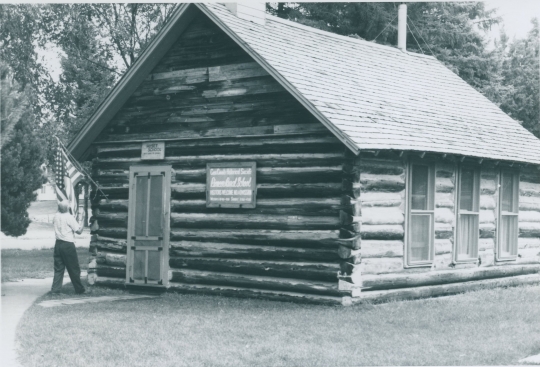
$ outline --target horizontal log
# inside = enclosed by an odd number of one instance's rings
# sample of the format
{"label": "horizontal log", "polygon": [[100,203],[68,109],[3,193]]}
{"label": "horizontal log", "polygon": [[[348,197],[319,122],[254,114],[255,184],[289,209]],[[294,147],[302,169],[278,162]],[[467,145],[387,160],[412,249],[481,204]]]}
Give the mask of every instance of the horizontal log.
{"label": "horizontal log", "polygon": [[124,254],[108,253],[100,251],[99,250],[96,257],[96,261],[98,264],[102,264],[111,266],[120,267],[125,267],[126,265],[126,255]]}
{"label": "horizontal log", "polygon": [[294,230],[294,229],[307,230],[311,229],[318,230],[325,230],[338,229],[340,226],[339,218],[333,217],[299,216],[269,215],[229,214],[180,213],[171,213],[171,227],[196,228],[203,228],[207,227],[214,228],[232,228],[236,229],[247,228]]}
{"label": "horizontal log", "polygon": [[[329,167],[259,167],[256,171],[257,183],[280,183],[341,182],[342,170],[342,166],[331,166]],[[97,169],[94,178],[102,183],[108,182],[129,183],[129,170],[125,169],[112,168],[110,169]],[[200,168],[198,169],[180,169],[176,171],[175,176],[176,182],[192,182],[205,183],[207,176],[206,168]]]}
{"label": "horizontal log", "polygon": [[531,237],[527,238],[518,238],[518,245],[519,249],[526,248],[540,248],[540,237],[534,238]]}
{"label": "horizontal log", "polygon": [[172,228],[170,236],[171,241],[182,241],[221,242],[245,244],[263,244],[277,246],[293,246],[319,248],[328,248],[336,250],[339,245],[360,246],[354,242],[361,240],[358,238],[340,239],[340,233],[336,230],[289,230],[285,231],[281,230],[232,230],[200,229]]}
{"label": "horizontal log", "polygon": [[435,223],[439,223],[452,224],[455,222],[455,216],[454,211],[448,208],[436,208],[434,212],[435,222]]}
{"label": "horizontal log", "polygon": [[454,188],[454,184],[451,178],[446,178],[438,177],[435,181],[435,190],[437,194],[440,193],[449,193],[453,192]]}
{"label": "horizontal log", "polygon": [[536,222],[540,222],[540,211],[520,211],[519,214],[519,221],[522,222],[529,222],[531,223]]}
{"label": "horizontal log", "polygon": [[533,197],[540,197],[540,184],[534,183],[524,182],[520,182],[519,186],[519,190],[520,196]]}
{"label": "horizontal log", "polygon": [[404,233],[404,229],[402,225],[362,225],[361,231],[361,235],[362,239],[369,240],[402,240]]}
{"label": "horizontal log", "polygon": [[98,276],[95,280],[95,281],[94,285],[112,288],[124,289],[125,287],[125,277],[120,278],[116,277]]}
{"label": "horizontal log", "polygon": [[213,67],[208,68],[209,81],[221,81],[256,77],[269,75],[267,71],[262,68],[259,64],[255,62],[249,63],[243,63]]}
{"label": "horizontal log", "polygon": [[479,268],[475,268],[459,270],[432,271],[423,273],[408,274],[404,273],[398,274],[387,274],[372,276],[365,275],[362,279],[362,285],[372,290],[376,290],[402,288],[454,283],[465,282],[486,279],[499,278],[538,273],[540,270],[540,264],[538,265],[528,265],[501,267]]}
{"label": "horizontal log", "polygon": [[496,179],[489,179],[484,176],[482,176],[480,182],[480,193],[484,195],[494,195],[496,191],[497,187]]}
{"label": "horizontal log", "polygon": [[452,210],[454,209],[454,194],[452,193],[438,193],[435,197],[435,207],[438,208],[446,208]]}
{"label": "horizontal log", "polygon": [[372,302],[384,302],[425,298],[445,296],[484,289],[490,289],[500,287],[531,285],[540,283],[540,275],[536,274],[529,274],[510,277],[480,280],[467,282],[455,283],[417,287],[374,291],[362,291],[360,297],[351,299],[353,303]]}
{"label": "horizontal log", "polygon": [[264,246],[211,242],[183,241],[175,241],[170,243],[170,255],[184,258],[189,257],[211,257],[223,259],[227,258],[234,259],[268,260],[301,261],[299,260],[330,262],[340,260],[335,249],[327,249],[288,247]]}
{"label": "horizontal log", "polygon": [[536,238],[540,237],[540,223],[536,222],[519,222],[519,237],[536,237]]}
{"label": "horizontal log", "polygon": [[106,277],[121,278],[125,279],[126,275],[126,268],[124,267],[110,266],[109,265],[97,264],[96,268],[96,272],[98,276],[98,279],[102,276]]}
{"label": "horizontal log", "polygon": [[376,274],[393,273],[403,271],[404,267],[403,258],[399,257],[385,257],[383,258],[364,258],[360,266],[362,275],[367,274]]}
{"label": "horizontal log", "polygon": [[491,267],[495,264],[495,256],[494,249],[492,248],[490,249],[486,249],[482,251],[479,251],[479,255],[478,266],[482,268]]}
{"label": "horizontal log", "polygon": [[172,256],[169,261],[171,268],[182,269],[191,269],[216,272],[223,272],[289,278],[328,281],[336,281],[339,268],[338,263],[323,263],[272,261],[248,260],[204,258],[183,258]]}
{"label": "horizontal log", "polygon": [[191,284],[171,283],[168,290],[188,294],[199,294],[216,295],[230,297],[251,298],[300,303],[319,304],[336,305],[342,303],[342,299],[347,297],[337,297],[293,292],[277,291],[257,289],[250,289],[217,285]]}
{"label": "horizontal log", "polygon": [[[323,134],[318,134],[298,137],[239,138],[232,138],[200,139],[177,141],[166,141],[167,155],[186,155],[190,156],[194,154],[226,154],[232,152],[237,154],[254,153],[258,154],[269,153],[324,153],[331,152],[338,153],[337,150],[341,148],[341,142],[329,133]],[[94,143],[98,158],[115,157],[133,157],[140,156],[141,152],[141,143],[105,144]]]}
{"label": "horizontal log", "polygon": [[359,249],[353,249],[347,246],[339,246],[337,252],[339,258],[351,263],[356,264],[361,262],[361,250]]}
{"label": "horizontal log", "polygon": [[360,182],[362,192],[374,191],[383,192],[399,192],[405,189],[405,180],[404,175],[378,175],[374,174],[362,173]]}
{"label": "horizontal log", "polygon": [[495,223],[495,215],[494,210],[480,210],[479,215],[479,223],[485,224],[494,223]]}
{"label": "horizontal log", "polygon": [[111,238],[122,239],[126,240],[127,238],[127,227],[102,227],[97,231],[97,235]]}
{"label": "horizontal log", "polygon": [[400,193],[396,192],[363,192],[360,197],[361,205],[363,208],[372,207],[397,207],[401,205],[404,201]]}
{"label": "horizontal log", "polygon": [[127,226],[128,217],[128,213],[122,212],[117,213],[113,212],[101,213],[100,211],[99,215],[96,215],[96,219],[102,224],[99,225],[108,224],[118,226]]}
{"label": "horizontal log", "polygon": [[367,207],[362,209],[362,219],[361,217],[362,224],[369,225],[396,225],[404,223],[404,213],[400,207]]}
{"label": "horizontal log", "polygon": [[[215,163],[237,161],[241,162],[252,161],[257,162],[257,168],[268,167],[301,167],[314,166],[318,167],[325,166],[334,166],[342,164],[343,157],[343,153],[291,153],[287,154],[221,154],[205,155],[175,156],[168,156],[160,163],[172,165],[174,169],[187,168],[191,169],[200,168],[206,168],[206,163]],[[121,157],[119,158],[104,158],[95,160],[94,164],[97,169],[101,169],[112,168],[128,170],[132,165],[149,163],[138,157]]]}
{"label": "horizontal log", "polygon": [[[310,183],[308,184],[257,184],[257,199],[277,197],[306,197],[310,198],[317,197],[340,197],[341,193],[341,185],[336,183]],[[176,199],[206,199],[206,184],[190,183],[186,184],[182,183],[173,183],[171,186],[172,196]]]}
{"label": "horizontal log", "polygon": [[403,241],[389,241],[367,240],[363,240],[362,243],[361,250],[362,258],[380,258],[399,257],[403,257],[403,251],[404,245]]}
{"label": "horizontal log", "polygon": [[395,160],[373,159],[360,159],[360,165],[362,173],[372,174],[377,175],[384,175],[399,176],[404,174],[404,166],[401,160]]}
{"label": "horizontal log", "polygon": [[350,295],[350,291],[339,291],[337,281],[329,282],[301,280],[292,278],[278,278],[272,277],[227,273],[211,272],[185,269],[179,270],[171,270],[172,276],[171,283],[197,284],[218,285],[254,289],[266,289],[278,291],[282,291],[335,296],[343,296]]}
{"label": "horizontal log", "polygon": [[480,209],[483,210],[494,210],[496,207],[495,198],[491,195],[481,195],[480,198]]}
{"label": "horizontal log", "polygon": [[439,255],[448,254],[452,253],[453,249],[453,244],[451,240],[449,239],[436,239],[434,244],[435,248],[435,255]]}
{"label": "horizontal log", "polygon": [[120,239],[118,238],[105,237],[100,235],[96,236],[95,244],[98,250],[103,250],[119,252],[126,252],[127,245],[127,241],[126,237]]}
{"label": "horizontal log", "polygon": [[[216,128],[197,130],[187,130],[155,132],[115,134],[105,135],[103,134],[95,141],[100,143],[105,142],[118,142],[154,140],[174,140],[183,139],[224,137],[262,135],[287,134],[303,134],[317,132],[324,132],[327,128],[319,123],[307,123],[305,124],[269,125],[265,126],[246,127],[232,128]],[[221,113],[228,112],[229,109],[215,110],[216,113]]]}

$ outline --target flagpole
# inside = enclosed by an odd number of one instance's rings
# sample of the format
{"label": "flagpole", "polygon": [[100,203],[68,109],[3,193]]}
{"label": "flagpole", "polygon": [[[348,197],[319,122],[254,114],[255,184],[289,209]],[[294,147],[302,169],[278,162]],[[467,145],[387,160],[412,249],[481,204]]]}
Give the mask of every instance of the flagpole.
{"label": "flagpole", "polygon": [[71,154],[56,135],[55,137],[60,145],[69,157],[77,164],[77,168],[84,173],[85,173],[86,177],[90,180],[103,195],[106,199],[108,203],[109,200],[108,195],[107,195],[102,191],[97,183],[92,179],[90,175],[82,166]]}

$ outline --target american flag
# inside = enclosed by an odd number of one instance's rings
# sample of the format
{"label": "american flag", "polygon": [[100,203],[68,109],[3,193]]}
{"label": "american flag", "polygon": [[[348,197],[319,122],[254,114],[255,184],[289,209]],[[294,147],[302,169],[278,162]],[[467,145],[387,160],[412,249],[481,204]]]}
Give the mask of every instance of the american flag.
{"label": "american flag", "polygon": [[77,184],[84,176],[80,171],[77,164],[74,164],[69,158],[60,143],[58,144],[55,166],[55,182],[57,198],[60,201],[68,201],[72,216],[73,215],[78,216],[79,212],[78,197],[75,192],[75,188]]}

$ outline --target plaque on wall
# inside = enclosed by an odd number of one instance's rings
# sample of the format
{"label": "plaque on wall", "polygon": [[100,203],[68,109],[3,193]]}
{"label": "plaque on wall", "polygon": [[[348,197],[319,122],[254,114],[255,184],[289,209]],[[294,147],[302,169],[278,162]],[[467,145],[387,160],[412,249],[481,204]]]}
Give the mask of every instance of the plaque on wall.
{"label": "plaque on wall", "polygon": [[232,162],[230,163],[208,163],[207,166],[206,207],[212,207],[239,208],[256,208],[256,162]]}
{"label": "plaque on wall", "polygon": [[141,159],[144,160],[163,160],[165,156],[165,142],[142,142]]}

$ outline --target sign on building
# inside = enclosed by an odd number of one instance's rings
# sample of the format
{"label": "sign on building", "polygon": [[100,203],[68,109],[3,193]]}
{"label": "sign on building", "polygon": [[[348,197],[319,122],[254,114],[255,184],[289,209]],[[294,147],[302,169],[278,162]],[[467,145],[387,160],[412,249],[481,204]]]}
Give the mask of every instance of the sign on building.
{"label": "sign on building", "polygon": [[165,155],[165,142],[142,142],[141,160],[160,160],[164,159]]}
{"label": "sign on building", "polygon": [[206,189],[207,195],[207,207],[246,208],[256,208],[256,162],[233,162],[231,163],[207,163],[207,185]]}

